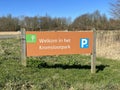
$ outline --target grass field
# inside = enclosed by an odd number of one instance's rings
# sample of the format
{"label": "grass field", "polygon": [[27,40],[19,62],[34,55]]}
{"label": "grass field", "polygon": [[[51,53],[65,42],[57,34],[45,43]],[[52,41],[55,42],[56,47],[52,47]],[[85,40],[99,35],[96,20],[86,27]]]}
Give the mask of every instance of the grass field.
{"label": "grass field", "polygon": [[18,39],[16,40],[11,39],[7,40],[0,40],[0,90],[120,90],[120,61],[102,58],[97,58],[96,65],[96,74],[91,74],[90,69],[90,56],[78,55],[69,55],[59,56],[35,57],[31,57],[27,58],[27,67],[22,66],[20,60],[20,44]]}

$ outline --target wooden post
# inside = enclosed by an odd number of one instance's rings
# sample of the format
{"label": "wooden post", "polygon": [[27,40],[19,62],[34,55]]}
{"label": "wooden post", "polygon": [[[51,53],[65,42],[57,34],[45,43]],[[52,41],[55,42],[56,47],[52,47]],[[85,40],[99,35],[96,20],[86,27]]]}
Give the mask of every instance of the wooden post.
{"label": "wooden post", "polygon": [[24,28],[22,28],[21,31],[21,64],[24,66],[26,66],[26,33]]}
{"label": "wooden post", "polygon": [[93,30],[93,43],[92,48],[91,61],[91,73],[96,73],[96,63],[95,65],[96,59],[96,31],[94,27]]}

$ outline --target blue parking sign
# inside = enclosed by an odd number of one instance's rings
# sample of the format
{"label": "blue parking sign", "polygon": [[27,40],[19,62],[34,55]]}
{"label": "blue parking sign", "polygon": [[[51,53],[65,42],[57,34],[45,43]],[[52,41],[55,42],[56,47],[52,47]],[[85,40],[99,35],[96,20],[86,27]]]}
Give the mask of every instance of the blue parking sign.
{"label": "blue parking sign", "polygon": [[89,38],[80,38],[80,48],[89,48]]}

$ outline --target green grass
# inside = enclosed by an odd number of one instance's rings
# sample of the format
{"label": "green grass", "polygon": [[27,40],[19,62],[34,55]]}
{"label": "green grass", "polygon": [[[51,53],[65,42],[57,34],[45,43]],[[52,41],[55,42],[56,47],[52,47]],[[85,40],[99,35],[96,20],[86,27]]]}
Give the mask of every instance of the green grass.
{"label": "green grass", "polygon": [[22,66],[20,60],[20,45],[19,40],[11,40],[11,39],[6,42],[5,40],[1,40],[0,43],[0,49],[4,48],[3,50],[0,54],[0,90],[120,90],[120,61],[118,61],[107,59],[101,58],[97,58],[96,63],[96,74],[91,74],[90,69],[90,56],[78,55],[71,55],[57,56],[31,57],[27,58],[27,67]]}

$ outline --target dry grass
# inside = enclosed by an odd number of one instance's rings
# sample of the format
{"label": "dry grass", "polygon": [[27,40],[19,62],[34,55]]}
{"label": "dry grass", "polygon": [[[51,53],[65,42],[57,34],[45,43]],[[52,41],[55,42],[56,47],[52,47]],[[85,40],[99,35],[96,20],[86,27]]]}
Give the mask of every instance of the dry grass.
{"label": "dry grass", "polygon": [[96,38],[97,42],[96,44],[97,50],[97,56],[100,57],[110,58],[113,59],[120,60],[120,31],[119,30],[117,31],[101,31],[97,32],[97,40]]}
{"label": "dry grass", "polygon": [[113,59],[120,60],[120,43],[116,42],[117,43],[113,44],[106,46],[108,45],[104,46],[100,46],[98,47],[96,53],[97,51],[97,56],[100,57],[110,58]]}

